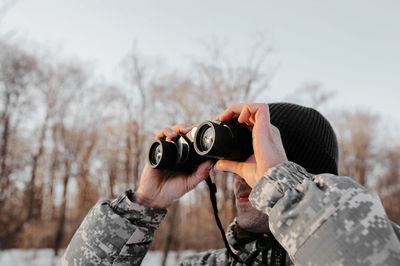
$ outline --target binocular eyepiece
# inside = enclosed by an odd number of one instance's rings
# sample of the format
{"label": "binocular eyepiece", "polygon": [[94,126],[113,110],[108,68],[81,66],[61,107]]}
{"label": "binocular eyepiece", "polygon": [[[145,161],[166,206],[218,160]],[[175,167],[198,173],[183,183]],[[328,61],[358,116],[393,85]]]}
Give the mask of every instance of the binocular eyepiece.
{"label": "binocular eyepiece", "polygon": [[190,173],[194,171],[199,164],[207,160],[212,160],[225,159],[239,161],[244,161],[253,153],[252,140],[252,135],[245,124],[241,124],[234,120],[226,122],[212,121],[206,121],[202,123],[197,127],[192,129],[188,134],[179,134],[175,139],[168,141],[162,139],[156,140],[150,145],[148,160],[152,168],[157,169],[163,169]]}

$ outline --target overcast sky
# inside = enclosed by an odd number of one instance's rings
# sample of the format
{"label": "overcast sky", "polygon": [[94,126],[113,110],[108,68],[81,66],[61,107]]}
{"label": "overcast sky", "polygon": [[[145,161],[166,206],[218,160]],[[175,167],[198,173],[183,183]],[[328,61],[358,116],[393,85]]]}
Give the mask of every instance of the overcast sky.
{"label": "overcast sky", "polygon": [[76,56],[92,63],[106,76],[111,77],[123,57],[131,49],[134,39],[138,41],[140,50],[147,55],[163,57],[172,64],[179,65],[188,55],[201,56],[204,51],[198,41],[215,36],[229,44],[233,57],[242,54],[250,47],[251,39],[258,31],[267,35],[274,49],[272,61],[279,67],[272,82],[271,100],[281,100],[282,95],[286,95],[307,82],[320,82],[326,90],[337,91],[333,103],[342,106],[368,109],[400,122],[400,1],[395,0],[367,1],[316,1],[307,0],[285,1],[205,1],[183,0],[179,1],[89,0],[19,0],[7,13],[1,22],[0,33],[13,32],[12,38],[44,45],[69,56]]}

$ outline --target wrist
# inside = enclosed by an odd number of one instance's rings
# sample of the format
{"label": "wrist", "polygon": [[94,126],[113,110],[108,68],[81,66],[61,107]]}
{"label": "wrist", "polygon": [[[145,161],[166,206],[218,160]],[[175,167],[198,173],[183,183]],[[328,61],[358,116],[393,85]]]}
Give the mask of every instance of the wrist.
{"label": "wrist", "polygon": [[165,209],[168,207],[158,203],[157,201],[147,196],[139,191],[138,191],[134,193],[134,201],[139,204],[147,207],[159,209]]}
{"label": "wrist", "polygon": [[[138,191],[134,193],[134,201],[139,204],[141,205],[145,205],[146,206],[148,204],[149,200],[147,199],[146,198],[143,194]],[[150,207],[149,205],[148,207]]]}

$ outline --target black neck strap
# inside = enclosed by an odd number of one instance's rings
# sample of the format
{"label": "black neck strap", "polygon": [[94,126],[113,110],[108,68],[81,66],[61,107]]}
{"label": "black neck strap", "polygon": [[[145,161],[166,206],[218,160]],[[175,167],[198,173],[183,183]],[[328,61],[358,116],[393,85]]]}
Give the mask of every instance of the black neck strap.
{"label": "black neck strap", "polygon": [[233,253],[228,243],[223,227],[219,218],[218,213],[216,195],[217,190],[216,186],[212,181],[209,175],[205,180],[209,188],[210,194],[210,198],[212,205],[215,219],[220,232],[227,250],[231,257],[236,261],[241,262],[241,261],[237,255]]}

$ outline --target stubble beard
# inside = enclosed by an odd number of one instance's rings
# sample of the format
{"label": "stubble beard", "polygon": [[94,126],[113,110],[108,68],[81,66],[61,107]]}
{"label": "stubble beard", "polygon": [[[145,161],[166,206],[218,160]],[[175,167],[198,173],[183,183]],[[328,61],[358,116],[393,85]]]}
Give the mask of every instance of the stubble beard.
{"label": "stubble beard", "polygon": [[237,222],[240,227],[248,231],[258,233],[267,233],[270,231],[269,228],[269,223],[268,225],[269,220],[268,215],[265,214],[256,209],[252,206],[250,202],[246,203],[237,203],[237,207],[238,213],[237,218]]}
{"label": "stubble beard", "polygon": [[252,232],[259,233],[267,233],[270,231],[268,222],[269,222],[268,216],[255,208],[251,204],[248,198],[251,192],[252,188],[246,183],[244,179],[237,175],[235,175],[234,184],[234,192],[236,199],[236,205],[238,213],[237,216],[237,222],[239,226],[245,230]]}

